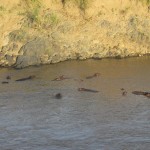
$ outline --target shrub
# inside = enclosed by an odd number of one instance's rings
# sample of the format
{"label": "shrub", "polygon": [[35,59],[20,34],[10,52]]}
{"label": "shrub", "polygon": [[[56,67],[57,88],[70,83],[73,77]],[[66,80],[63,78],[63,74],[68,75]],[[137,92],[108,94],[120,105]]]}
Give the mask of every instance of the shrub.
{"label": "shrub", "polygon": [[89,6],[92,1],[93,0],[61,0],[64,7],[66,3],[70,1],[71,1],[77,5],[80,9],[80,10],[85,11]]}
{"label": "shrub", "polygon": [[56,26],[59,22],[59,19],[56,13],[52,12],[50,13],[44,14],[42,18],[43,18],[42,23],[41,21],[41,26],[47,28]]}
{"label": "shrub", "polygon": [[150,4],[150,0],[140,0],[141,2],[146,4],[149,5]]}
{"label": "shrub", "polygon": [[40,0],[24,0],[25,6],[26,11],[25,12],[26,15],[28,20],[29,20],[30,23],[40,23],[40,13],[42,6],[42,4]]}
{"label": "shrub", "polygon": [[76,0],[76,2],[79,8],[83,11],[84,11],[88,8],[89,2],[89,0]]}
{"label": "shrub", "polygon": [[6,8],[4,6],[0,6],[0,11],[6,11]]}
{"label": "shrub", "polygon": [[147,5],[150,5],[150,0],[130,0],[132,1],[136,1],[136,3],[140,2]]}

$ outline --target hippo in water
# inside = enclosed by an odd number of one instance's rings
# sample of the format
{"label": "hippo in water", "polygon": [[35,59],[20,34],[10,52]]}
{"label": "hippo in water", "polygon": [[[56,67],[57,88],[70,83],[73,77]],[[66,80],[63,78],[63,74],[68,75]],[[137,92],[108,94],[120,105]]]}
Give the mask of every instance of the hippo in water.
{"label": "hippo in water", "polygon": [[83,88],[78,88],[78,92],[79,91],[91,92],[95,93],[100,92],[95,90]]}
{"label": "hippo in water", "polygon": [[8,84],[10,82],[6,81],[3,81],[0,83],[4,84]]}
{"label": "hippo in water", "polygon": [[55,96],[56,99],[61,99],[62,98],[62,94],[61,93],[57,93]]}
{"label": "hippo in water", "polygon": [[12,79],[10,78],[12,77],[8,75],[6,78],[8,80]]}
{"label": "hippo in water", "polygon": [[86,77],[86,79],[90,79],[95,77],[99,77],[100,75],[100,73],[96,73],[90,76]]}
{"label": "hippo in water", "polygon": [[35,77],[36,76],[32,75],[31,76],[19,79],[15,80],[18,81],[24,81],[34,79]]}
{"label": "hippo in water", "polygon": [[121,88],[122,94],[122,96],[126,96],[127,95],[127,91],[123,88]]}
{"label": "hippo in water", "polygon": [[150,92],[137,91],[133,91],[132,94],[138,95],[142,95],[148,97],[146,98],[150,98]]}
{"label": "hippo in water", "polygon": [[63,74],[62,76],[60,76],[52,80],[53,81],[61,81],[67,79],[71,79],[67,77],[66,78]]}

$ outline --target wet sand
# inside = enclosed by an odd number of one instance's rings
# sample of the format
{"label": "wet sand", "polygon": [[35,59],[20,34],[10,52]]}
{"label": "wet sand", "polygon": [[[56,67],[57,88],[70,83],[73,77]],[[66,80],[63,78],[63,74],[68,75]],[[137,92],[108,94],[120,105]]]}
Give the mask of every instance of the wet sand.
{"label": "wet sand", "polygon": [[[90,60],[82,61],[69,61],[57,64],[35,67],[30,67],[22,70],[6,69],[0,69],[0,83],[4,81],[8,81],[8,84],[0,84],[0,149],[3,150],[9,149],[14,150],[70,150],[122,150],[126,149],[131,150],[144,150],[150,148],[150,100],[146,97],[132,94],[132,91],[146,91],[150,92],[150,57],[142,57],[140,58],[118,59]],[[22,82],[16,82],[15,80],[29,76],[32,75],[36,75],[35,79]],[[99,91],[98,93],[84,92],[78,91],[78,88],[85,88]],[[69,77],[70,79],[59,81],[51,81],[61,75]],[[99,77],[88,79],[85,78],[97,72],[101,74]],[[120,88],[123,88],[128,92],[124,97]],[[57,93],[61,93],[61,99],[56,99],[55,96]],[[8,75],[12,77],[10,80],[5,79]],[[81,83],[80,79],[84,79]]]}

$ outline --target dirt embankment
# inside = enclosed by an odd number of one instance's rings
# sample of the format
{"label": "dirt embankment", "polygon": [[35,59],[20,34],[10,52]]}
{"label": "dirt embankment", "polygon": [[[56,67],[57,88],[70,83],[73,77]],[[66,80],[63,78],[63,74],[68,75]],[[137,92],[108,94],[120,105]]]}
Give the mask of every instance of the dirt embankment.
{"label": "dirt embankment", "polygon": [[148,6],[136,1],[124,0],[92,0],[85,4],[73,2],[68,0],[64,5],[61,0],[51,1],[53,0],[38,0],[34,2],[30,0],[14,0],[13,2],[0,0],[0,37],[1,35],[0,44],[0,66],[14,66],[18,68],[22,68],[27,66],[34,65],[54,63],[70,59],[79,59],[96,58],[114,57],[121,58],[131,56],[141,56],[150,53],[150,11]]}

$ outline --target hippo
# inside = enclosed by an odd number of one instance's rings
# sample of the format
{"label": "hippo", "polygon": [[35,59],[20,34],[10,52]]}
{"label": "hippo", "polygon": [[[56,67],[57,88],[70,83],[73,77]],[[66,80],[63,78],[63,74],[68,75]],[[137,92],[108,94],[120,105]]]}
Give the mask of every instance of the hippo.
{"label": "hippo", "polygon": [[86,79],[90,79],[95,77],[99,77],[100,75],[100,73],[96,73],[90,76],[86,77]]}
{"label": "hippo", "polygon": [[30,80],[35,78],[35,75],[31,75],[31,76],[19,79],[15,80],[18,81],[23,81]]}
{"label": "hippo", "polygon": [[83,88],[78,88],[78,92],[79,91],[91,92],[95,93],[100,92],[95,90]]}

